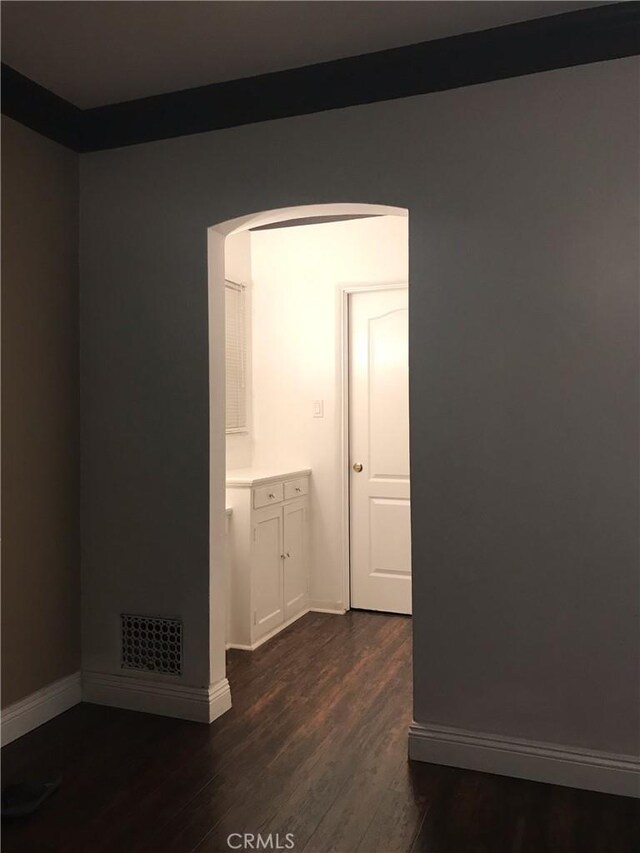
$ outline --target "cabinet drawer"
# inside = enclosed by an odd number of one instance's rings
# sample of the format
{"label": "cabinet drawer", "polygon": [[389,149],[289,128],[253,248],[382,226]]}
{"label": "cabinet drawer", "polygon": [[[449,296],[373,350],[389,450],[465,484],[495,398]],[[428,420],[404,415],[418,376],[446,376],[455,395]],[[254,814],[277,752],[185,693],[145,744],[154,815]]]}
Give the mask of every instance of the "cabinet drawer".
{"label": "cabinet drawer", "polygon": [[308,482],[307,478],[302,478],[300,479],[288,481],[284,483],[284,496],[285,500],[292,498],[299,497],[308,493]]}
{"label": "cabinet drawer", "polygon": [[283,483],[275,483],[255,488],[253,492],[253,502],[254,510],[275,503],[283,501]]}

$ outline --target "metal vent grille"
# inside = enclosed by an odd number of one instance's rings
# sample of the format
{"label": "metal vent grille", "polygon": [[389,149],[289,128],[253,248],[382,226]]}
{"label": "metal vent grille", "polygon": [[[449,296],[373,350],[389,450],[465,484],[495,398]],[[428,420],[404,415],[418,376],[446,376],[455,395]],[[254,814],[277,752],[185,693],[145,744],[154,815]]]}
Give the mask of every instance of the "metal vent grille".
{"label": "metal vent grille", "polygon": [[121,664],[122,668],[176,675],[180,675],[182,668],[182,622],[178,619],[121,614],[121,645],[122,651]]}

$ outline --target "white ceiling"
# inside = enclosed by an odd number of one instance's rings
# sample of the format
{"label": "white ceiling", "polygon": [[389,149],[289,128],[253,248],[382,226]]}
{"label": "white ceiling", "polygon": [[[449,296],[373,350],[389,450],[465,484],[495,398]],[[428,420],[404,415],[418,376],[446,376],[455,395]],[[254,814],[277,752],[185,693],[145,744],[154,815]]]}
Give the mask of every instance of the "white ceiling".
{"label": "white ceiling", "polygon": [[602,3],[515,0],[454,2],[364,0],[287,2],[211,2],[207,0],[135,0],[74,2],[5,0],[2,4],[2,60],[21,73],[78,106],[84,108],[320,62],[579,9]]}

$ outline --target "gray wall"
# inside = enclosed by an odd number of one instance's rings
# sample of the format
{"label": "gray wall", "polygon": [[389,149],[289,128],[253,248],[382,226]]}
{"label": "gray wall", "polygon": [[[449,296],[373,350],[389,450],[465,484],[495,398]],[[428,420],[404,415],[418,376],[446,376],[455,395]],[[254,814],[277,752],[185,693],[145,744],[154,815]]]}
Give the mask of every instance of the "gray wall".
{"label": "gray wall", "polygon": [[3,707],[79,669],[80,657],[78,290],[78,159],[77,155],[3,116],[2,125],[2,688]]}
{"label": "gray wall", "polygon": [[206,226],[267,208],[322,202],[372,202],[408,207],[410,220],[411,407],[416,721],[625,753],[637,751],[638,619],[638,60],[631,58],[445,92],[83,156],[81,163],[81,292],[84,656],[88,668],[117,672],[117,614],[127,608],[182,614],[188,646],[185,682],[197,684],[206,679],[208,623],[208,387]]}

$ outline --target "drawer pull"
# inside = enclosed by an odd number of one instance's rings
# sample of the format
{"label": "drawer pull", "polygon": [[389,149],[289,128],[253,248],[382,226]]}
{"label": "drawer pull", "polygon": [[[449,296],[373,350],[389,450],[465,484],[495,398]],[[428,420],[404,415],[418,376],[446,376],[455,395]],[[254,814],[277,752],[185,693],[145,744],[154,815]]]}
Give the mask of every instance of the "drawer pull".
{"label": "drawer pull", "polygon": [[284,488],[282,483],[270,483],[253,490],[253,506],[256,510],[261,507],[274,505],[278,502],[283,500],[284,494]]}
{"label": "drawer pull", "polygon": [[306,480],[301,478],[299,479],[289,481],[284,484],[284,499],[287,500],[293,498],[297,498],[307,494],[308,492],[308,484]]}

